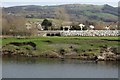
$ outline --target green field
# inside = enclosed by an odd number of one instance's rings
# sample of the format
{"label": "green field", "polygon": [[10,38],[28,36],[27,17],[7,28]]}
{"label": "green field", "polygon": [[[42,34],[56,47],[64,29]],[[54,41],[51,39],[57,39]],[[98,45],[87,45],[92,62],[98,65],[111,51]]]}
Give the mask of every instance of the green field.
{"label": "green field", "polygon": [[[26,48],[30,50],[32,54],[38,55],[43,54],[47,54],[45,53],[49,54],[53,52],[59,53],[59,52],[62,48],[67,53],[75,53],[79,54],[83,53],[90,54],[99,54],[100,52],[100,46],[107,46],[109,47],[120,46],[118,43],[119,40],[118,39],[118,37],[33,37],[29,38],[20,39],[14,38],[6,38],[2,39],[2,42],[3,50],[13,50],[11,51],[18,49],[25,52],[28,52],[28,50],[26,50]],[[32,42],[36,44],[36,50],[32,50],[32,47],[28,45],[20,46],[10,45],[6,45],[9,44],[11,42]]]}
{"label": "green field", "polygon": [[[41,22],[45,19],[32,18],[26,18],[27,21],[36,22]],[[57,24],[60,24],[64,21],[62,20],[56,19],[48,18],[47,19]]]}
{"label": "green field", "polygon": [[[52,22],[52,26],[56,26],[56,28],[61,27],[61,25],[65,25],[69,23],[71,23],[71,21],[69,21],[58,19],[46,18],[48,20]],[[41,22],[41,23],[45,20],[41,18],[42,19],[34,18],[26,18],[26,21],[35,22]]]}

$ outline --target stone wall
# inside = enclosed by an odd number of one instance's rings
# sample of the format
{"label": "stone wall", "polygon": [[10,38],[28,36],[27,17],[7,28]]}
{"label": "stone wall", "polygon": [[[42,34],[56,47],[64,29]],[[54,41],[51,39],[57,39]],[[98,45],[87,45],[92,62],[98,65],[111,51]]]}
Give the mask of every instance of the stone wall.
{"label": "stone wall", "polygon": [[87,30],[85,31],[65,31],[61,33],[61,36],[119,36],[120,35],[119,31],[120,33],[120,30]]}
{"label": "stone wall", "polygon": [[39,31],[37,35],[40,36],[40,34],[43,34],[41,36],[47,36],[47,34],[54,36],[57,36],[57,34],[60,34],[60,36],[119,36],[120,34],[120,30],[86,30],[82,31],[78,30],[80,31],[74,30],[65,31],[59,30],[55,30],[57,31]]}

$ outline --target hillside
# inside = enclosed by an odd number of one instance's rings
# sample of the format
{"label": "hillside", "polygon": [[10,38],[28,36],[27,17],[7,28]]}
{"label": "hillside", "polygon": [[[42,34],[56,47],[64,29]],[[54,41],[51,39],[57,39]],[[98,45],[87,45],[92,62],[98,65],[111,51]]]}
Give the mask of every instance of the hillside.
{"label": "hillside", "polygon": [[3,8],[3,12],[10,14],[18,15],[23,16],[27,18],[40,18],[38,19],[44,18],[48,18],[57,19],[71,21],[79,21],[77,22],[89,20],[92,21],[96,21],[111,22],[116,22],[117,20],[118,13],[118,9],[117,7],[113,7],[109,5],[96,5],[80,4],[65,4],[67,5],[63,5],[49,6],[37,6],[33,5],[21,6],[17,6],[5,8]]}

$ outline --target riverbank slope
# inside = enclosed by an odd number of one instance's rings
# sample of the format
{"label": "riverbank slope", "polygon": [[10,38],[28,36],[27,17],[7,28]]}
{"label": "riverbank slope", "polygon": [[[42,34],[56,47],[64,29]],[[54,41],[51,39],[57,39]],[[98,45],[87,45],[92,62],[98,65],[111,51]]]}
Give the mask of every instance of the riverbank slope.
{"label": "riverbank slope", "polygon": [[119,56],[120,52],[118,49],[120,45],[119,46],[119,41],[120,41],[118,37],[29,37],[25,37],[23,38],[3,38],[2,41],[2,55],[16,56],[16,55],[28,57],[40,57],[57,58],[66,58],[77,59],[94,60],[101,56],[102,58],[103,56],[108,54],[109,56],[106,57],[110,57],[109,59],[113,60],[111,57],[115,57],[115,58]]}

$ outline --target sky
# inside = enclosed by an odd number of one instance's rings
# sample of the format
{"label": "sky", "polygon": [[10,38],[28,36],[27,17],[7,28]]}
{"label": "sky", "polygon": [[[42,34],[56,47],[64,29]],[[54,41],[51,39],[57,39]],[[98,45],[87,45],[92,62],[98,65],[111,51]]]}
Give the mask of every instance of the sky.
{"label": "sky", "polygon": [[7,7],[15,6],[28,5],[37,5],[44,6],[49,5],[47,6],[51,5],[55,5],[68,4],[86,4],[101,5],[108,4],[112,6],[117,7],[118,5],[119,0],[20,0],[18,3],[18,0],[5,0],[3,1],[2,2],[2,6]]}

